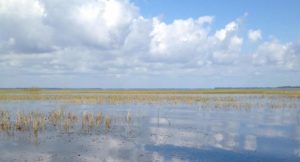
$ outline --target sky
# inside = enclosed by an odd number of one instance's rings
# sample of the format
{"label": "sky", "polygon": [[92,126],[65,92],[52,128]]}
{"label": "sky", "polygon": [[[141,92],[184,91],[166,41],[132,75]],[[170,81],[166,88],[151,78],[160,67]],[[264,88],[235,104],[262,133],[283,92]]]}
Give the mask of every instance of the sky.
{"label": "sky", "polygon": [[225,1],[215,0],[207,1],[199,0],[58,0],[0,0],[0,88],[33,87],[56,88],[203,88],[226,87],[257,87],[300,86],[300,1],[296,0],[229,0]]}

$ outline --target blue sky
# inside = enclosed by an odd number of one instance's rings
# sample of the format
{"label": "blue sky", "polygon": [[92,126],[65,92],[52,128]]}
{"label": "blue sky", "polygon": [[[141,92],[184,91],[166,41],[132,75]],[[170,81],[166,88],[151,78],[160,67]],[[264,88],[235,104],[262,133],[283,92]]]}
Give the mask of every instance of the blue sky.
{"label": "blue sky", "polygon": [[273,35],[285,41],[295,40],[299,40],[300,34],[300,23],[299,19],[300,11],[300,1],[298,0],[258,0],[228,0],[224,1],[216,0],[185,0],[187,1],[179,0],[134,0],[133,2],[139,7],[142,14],[146,17],[151,17],[161,15],[166,22],[171,22],[176,19],[196,18],[205,15],[216,16],[216,21],[214,25],[216,28],[220,28],[230,21],[238,17],[248,13],[246,20],[246,26],[249,28],[260,28],[267,35]]}
{"label": "blue sky", "polygon": [[201,88],[224,87],[247,87],[300,86],[300,1],[294,0],[266,0],[262,1],[252,0],[205,1],[201,0],[89,0],[83,1],[79,0],[0,0],[0,87],[50,87],[73,88]]}

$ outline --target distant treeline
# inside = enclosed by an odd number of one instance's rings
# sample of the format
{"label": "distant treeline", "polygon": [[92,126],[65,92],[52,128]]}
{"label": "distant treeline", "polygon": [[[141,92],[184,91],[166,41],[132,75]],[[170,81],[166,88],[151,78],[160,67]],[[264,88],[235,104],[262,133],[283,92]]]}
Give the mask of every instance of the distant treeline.
{"label": "distant treeline", "polygon": [[300,89],[300,86],[281,86],[277,87],[224,87],[206,88],[41,88],[37,87],[25,88],[0,88],[1,91],[1,89],[6,90],[21,90],[34,92],[44,90],[110,90],[114,91],[114,90],[118,91],[119,90],[152,90],[183,90],[212,90],[233,89]]}
{"label": "distant treeline", "polygon": [[300,89],[300,86],[281,86],[277,87],[217,87],[213,89]]}

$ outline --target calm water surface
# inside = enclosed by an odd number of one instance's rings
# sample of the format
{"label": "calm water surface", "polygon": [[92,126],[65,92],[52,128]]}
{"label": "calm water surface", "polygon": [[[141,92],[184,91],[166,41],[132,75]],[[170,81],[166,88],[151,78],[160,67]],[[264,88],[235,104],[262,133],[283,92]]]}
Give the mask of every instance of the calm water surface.
{"label": "calm water surface", "polygon": [[[260,161],[264,162],[273,161],[300,161],[300,108],[275,108],[277,109],[265,108],[236,109],[228,108],[201,108],[201,106],[191,105],[179,105],[157,104],[152,105],[138,104],[112,105],[78,104],[68,104],[52,102],[21,101],[23,102],[0,102],[0,108],[9,110],[15,113],[17,109],[27,111],[36,110],[48,112],[61,107],[79,114],[85,111],[100,111],[105,114],[109,114],[114,117],[111,130],[107,131],[103,128],[89,132],[82,132],[76,128],[68,134],[60,130],[50,128],[39,133],[37,139],[32,137],[32,134],[28,132],[14,132],[12,133],[0,132],[0,161],[97,161],[134,161],[138,162],[143,161],[203,161],[207,162],[232,161]],[[129,110],[132,116],[132,123],[125,123],[118,119],[126,116]]]}

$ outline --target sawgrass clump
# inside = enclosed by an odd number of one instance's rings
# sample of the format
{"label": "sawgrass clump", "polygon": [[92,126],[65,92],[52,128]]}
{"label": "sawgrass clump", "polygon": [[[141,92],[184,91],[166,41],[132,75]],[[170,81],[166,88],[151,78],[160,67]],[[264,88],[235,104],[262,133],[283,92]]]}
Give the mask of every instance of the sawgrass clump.
{"label": "sawgrass clump", "polygon": [[92,127],[93,129],[95,125],[95,121],[93,113],[89,112],[83,112],[82,119],[82,127],[83,129],[88,131],[92,130]]}
{"label": "sawgrass clump", "polygon": [[64,120],[64,129],[66,132],[70,132],[70,130],[73,126],[78,120],[78,119],[77,115],[73,112],[68,112],[63,116]]}
{"label": "sawgrass clump", "polygon": [[9,111],[4,110],[0,110],[0,130],[5,131],[6,131],[10,130],[11,126],[10,115]]}
{"label": "sawgrass clump", "polygon": [[39,112],[35,111],[36,112],[31,112],[32,124],[33,131],[35,134],[38,133],[39,130],[41,130],[45,129],[46,124],[46,120],[47,120],[46,116],[43,112]]}
{"label": "sawgrass clump", "polygon": [[106,130],[109,130],[111,127],[111,120],[109,115],[106,115],[105,118],[105,126]]}
{"label": "sawgrass clump", "polygon": [[103,119],[102,113],[101,112],[97,112],[96,117],[96,123],[97,127],[100,127]]}
{"label": "sawgrass clump", "polygon": [[[10,112],[6,110],[0,110],[0,131],[26,131],[33,132],[36,137],[40,131],[48,129],[64,130],[65,132],[69,132],[72,130],[76,130],[76,127],[80,129],[80,125],[75,124],[81,120],[81,126],[83,130],[89,132],[96,129],[101,129],[102,125],[104,125],[103,127],[106,131],[110,129],[112,125],[112,121],[119,120],[117,119],[122,119],[121,123],[122,122],[130,124],[132,121],[132,116],[129,110],[126,115],[119,117],[111,118],[111,116],[107,114],[106,115],[101,112],[83,112],[81,118],[75,113],[70,111],[66,111],[62,109],[57,109],[59,110],[54,110],[47,113],[38,111],[32,111],[27,113],[23,111],[17,111],[12,117]],[[73,126],[78,125],[75,127]]]}
{"label": "sawgrass clump", "polygon": [[16,130],[22,131],[29,130],[31,121],[31,117],[30,114],[26,114],[25,112],[21,111],[17,111],[16,118],[15,126]]}
{"label": "sawgrass clump", "polygon": [[49,114],[48,119],[51,124],[55,126],[59,125],[64,116],[64,109],[62,108],[60,109],[51,111]]}

